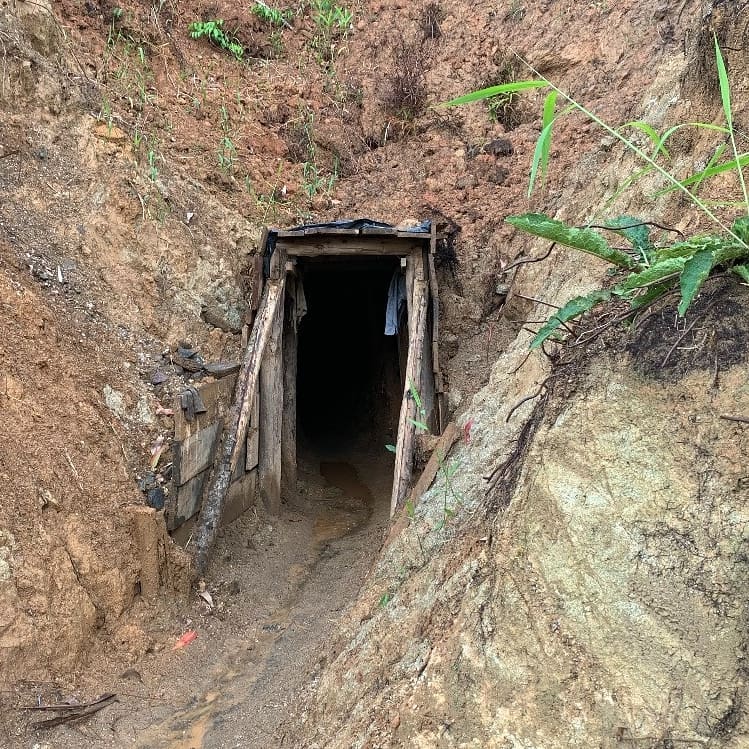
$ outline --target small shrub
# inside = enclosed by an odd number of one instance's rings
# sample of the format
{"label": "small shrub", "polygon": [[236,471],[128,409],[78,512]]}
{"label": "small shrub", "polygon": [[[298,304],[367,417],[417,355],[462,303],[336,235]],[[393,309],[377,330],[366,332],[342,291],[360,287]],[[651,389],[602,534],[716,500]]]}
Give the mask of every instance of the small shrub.
{"label": "small shrub", "polygon": [[281,10],[270,6],[260,0],[255,0],[251,8],[251,12],[263,21],[272,26],[280,27],[285,26],[289,27],[289,21],[293,16],[293,12],[289,10]]}
{"label": "small shrub", "polygon": [[441,5],[437,2],[430,2],[424,7],[420,24],[424,39],[439,39],[442,35],[440,23],[445,19],[445,12]]}
{"label": "small shrub", "polygon": [[328,67],[334,60],[339,50],[339,42],[347,36],[353,22],[353,13],[344,6],[336,4],[331,0],[311,0],[310,6],[312,19],[317,27],[310,44],[320,64],[324,67]]}
{"label": "small shrub", "polygon": [[[616,322],[631,321],[658,302],[674,293],[679,293],[678,315],[684,316],[707,279],[716,274],[730,274],[749,285],[749,196],[742,169],[749,164],[749,152],[739,153],[734,126],[729,79],[718,41],[714,35],[714,55],[726,126],[697,122],[679,123],[660,134],[647,122],[631,121],[615,129],[529,66],[538,78],[484,89],[451,101],[448,105],[462,104],[534,88],[549,89],[543,108],[542,128],[532,159],[528,194],[545,174],[549,160],[553,127],[557,120],[574,112],[580,113],[604,130],[646,165],[628,177],[609,202],[647,174],[657,174],[668,184],[652,197],[678,190],[718,230],[718,234],[702,234],[667,242],[655,242],[650,229],[657,224],[624,215],[595,226],[591,222],[582,227],[571,226],[546,215],[533,213],[507,217],[507,221],[520,230],[598,257],[612,264],[615,273],[627,275],[612,286],[597,289],[589,294],[571,299],[547,321],[532,341],[531,348],[540,347],[550,337],[559,338],[561,328],[570,330],[567,324],[599,305],[618,300],[629,304],[625,313],[612,315],[608,324],[598,327],[598,332]],[[724,139],[700,171],[680,179],[667,168],[670,155],[667,147],[672,136],[688,126],[719,133]],[[703,183],[726,173],[736,174],[741,196],[738,200],[705,201],[697,195]],[[653,144],[649,153],[624,134],[632,129]],[[613,246],[597,229],[616,234],[629,244],[627,248]],[[732,220],[716,211],[722,207],[732,212],[739,208],[748,214]],[[557,113],[556,102],[559,96],[568,104]]]}
{"label": "small shrub", "polygon": [[387,79],[383,103],[387,112],[398,119],[405,121],[412,121],[424,111],[427,100],[424,53],[419,44],[410,43],[400,38],[393,50],[393,61],[390,74]]}
{"label": "small shrub", "polygon": [[190,35],[193,39],[207,38],[212,44],[230,53],[238,60],[242,60],[245,53],[245,48],[234,35],[227,34],[223,27],[224,21],[220,19],[216,19],[203,22],[194,22],[190,24],[188,28]]}

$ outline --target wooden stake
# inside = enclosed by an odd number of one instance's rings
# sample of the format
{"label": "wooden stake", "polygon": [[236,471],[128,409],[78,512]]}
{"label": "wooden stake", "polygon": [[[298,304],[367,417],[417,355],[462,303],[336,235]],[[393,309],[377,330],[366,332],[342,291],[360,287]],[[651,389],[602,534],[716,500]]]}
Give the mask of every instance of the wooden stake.
{"label": "wooden stake", "polygon": [[259,466],[260,495],[268,511],[273,514],[278,514],[280,510],[281,480],[281,452],[284,385],[282,340],[283,336],[283,313],[275,316],[271,329],[267,348],[260,371]]}
{"label": "wooden stake", "polygon": [[409,488],[412,473],[415,426],[413,422],[417,418],[416,405],[410,391],[410,384],[418,388],[422,380],[423,339],[425,334],[428,302],[427,288],[425,280],[419,280],[419,276],[423,276],[423,260],[421,252],[411,254],[409,261],[413,266],[413,287],[411,303],[409,309],[409,344],[404,391],[399,420],[393,486],[391,501],[391,518],[403,503]]}
{"label": "wooden stake", "polygon": [[[283,405],[282,428],[282,468],[281,473],[282,493],[288,500],[294,498],[296,493],[297,469],[297,457],[296,453],[297,441],[297,395],[296,391],[297,379],[297,348],[298,344],[297,331],[297,294],[287,296],[286,314],[283,337]],[[299,279],[295,278],[288,283],[299,284]]]}
{"label": "wooden stake", "polygon": [[284,290],[284,277],[279,280],[266,284],[260,306],[238,376],[234,403],[227,417],[219,461],[212,472],[208,490],[204,498],[195,536],[195,563],[199,574],[204,573],[220,522],[230,481],[238,460],[251,413],[259,376],[262,357],[274,322],[280,317],[278,313]]}

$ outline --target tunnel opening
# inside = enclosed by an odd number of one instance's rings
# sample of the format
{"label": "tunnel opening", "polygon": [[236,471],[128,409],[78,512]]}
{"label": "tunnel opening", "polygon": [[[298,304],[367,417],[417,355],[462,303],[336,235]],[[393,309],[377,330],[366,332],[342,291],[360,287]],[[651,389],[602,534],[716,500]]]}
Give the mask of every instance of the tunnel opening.
{"label": "tunnel opening", "polygon": [[298,445],[301,452],[333,455],[340,459],[352,458],[355,454],[384,452],[387,445],[395,442],[402,391],[401,366],[407,339],[405,303],[399,316],[399,332],[394,335],[385,335],[388,294],[394,274],[400,270],[399,257],[338,257],[300,259],[299,270],[303,283],[307,309],[298,330],[297,397],[297,423]]}

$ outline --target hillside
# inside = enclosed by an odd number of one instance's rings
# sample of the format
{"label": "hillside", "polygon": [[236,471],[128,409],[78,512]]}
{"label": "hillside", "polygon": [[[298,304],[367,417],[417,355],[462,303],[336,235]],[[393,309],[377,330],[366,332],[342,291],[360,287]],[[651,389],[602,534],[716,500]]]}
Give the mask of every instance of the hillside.
{"label": "hillside", "polygon": [[[536,210],[579,225],[601,216],[632,214],[687,233],[707,230],[704,216],[674,194],[648,198],[661,185],[653,175],[621,192],[639,165],[611,137],[583,116],[564,118],[555,129],[548,180],[528,199],[528,172],[541,125],[543,94],[533,91],[455,109],[434,106],[469,91],[530,76],[520,58],[612,125],[642,119],[659,131],[679,121],[723,122],[712,34],[726,51],[737,133],[744,142],[748,78],[742,3],[578,4],[356,2],[287,4],[280,24],[233,3],[20,1],[0,7],[0,595],[0,669],[6,746],[123,746],[233,746],[386,747],[743,746],[746,739],[746,597],[745,426],[720,415],[749,413],[745,350],[749,324],[745,288],[724,278],[709,283],[686,321],[667,305],[637,330],[611,329],[579,346],[527,357],[529,341],[551,308],[595,287],[607,276],[603,262],[556,247],[546,261],[505,268],[549,249],[503,221],[508,214]],[[154,450],[171,435],[173,399],[190,377],[173,364],[179,348],[196,349],[206,361],[237,359],[257,282],[258,246],[263,228],[362,216],[391,223],[424,218],[437,223],[441,354],[451,413],[463,434],[449,458],[455,477],[439,479],[411,514],[389,529],[380,498],[387,495],[388,456],[372,453],[341,479],[300,462],[306,500],[271,518],[259,507],[225,530],[204,584],[220,607],[196,596],[184,553],[174,543],[165,552],[170,579],[158,601],[143,600],[129,508],[145,504]],[[43,699],[93,699],[108,690],[121,700],[80,727],[37,732],[16,708]],[[705,167],[720,140],[712,130],[683,129],[671,141],[672,166],[679,174]],[[219,19],[243,57],[189,34],[189,24]],[[175,637],[194,627],[198,643],[173,654]],[[726,176],[706,187],[709,199],[735,188]],[[314,498],[330,503],[324,515],[307,512]]]}

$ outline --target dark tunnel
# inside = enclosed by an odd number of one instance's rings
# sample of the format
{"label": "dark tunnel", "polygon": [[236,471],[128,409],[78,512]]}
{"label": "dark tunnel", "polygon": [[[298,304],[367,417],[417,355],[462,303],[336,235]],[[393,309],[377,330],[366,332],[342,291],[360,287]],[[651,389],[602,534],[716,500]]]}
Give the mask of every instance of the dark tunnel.
{"label": "dark tunnel", "polygon": [[[300,447],[343,454],[357,451],[384,450],[386,444],[394,442],[400,403],[399,340],[402,336],[385,334],[386,305],[391,278],[399,266],[399,258],[371,258],[339,257],[304,260],[300,265],[308,311],[299,324],[297,386],[298,428]],[[405,326],[405,312],[402,321]]]}

